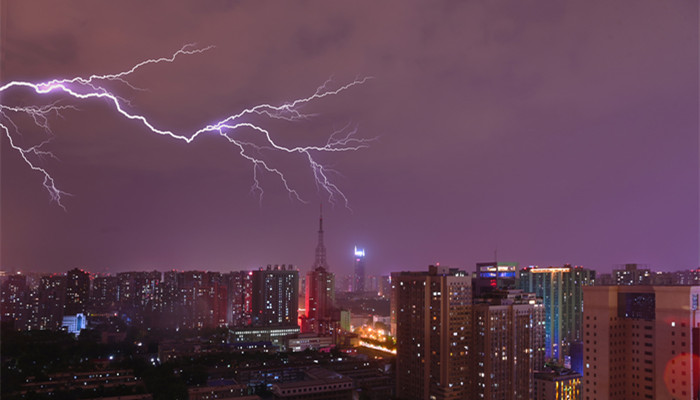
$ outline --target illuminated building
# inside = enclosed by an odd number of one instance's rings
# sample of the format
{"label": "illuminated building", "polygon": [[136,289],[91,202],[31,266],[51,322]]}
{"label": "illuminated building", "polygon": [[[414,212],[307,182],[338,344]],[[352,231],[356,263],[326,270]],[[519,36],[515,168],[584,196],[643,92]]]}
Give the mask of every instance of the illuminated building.
{"label": "illuminated building", "polygon": [[39,329],[46,330],[55,330],[60,329],[64,313],[64,302],[66,286],[66,276],[62,275],[51,275],[40,278],[39,290],[38,313],[38,321]]}
{"label": "illuminated building", "polygon": [[229,342],[236,343],[253,343],[268,342],[284,350],[285,342],[286,337],[300,333],[300,330],[298,326],[290,326],[286,327],[259,327],[237,328],[229,329]]}
{"label": "illuminated building", "polygon": [[471,290],[471,279],[466,272],[439,266],[430,266],[428,272],[402,272],[392,273],[392,309],[395,316],[396,336],[396,396],[402,399],[451,399],[466,398],[470,388],[469,373],[472,295]]}
{"label": "illuminated building", "polygon": [[1,287],[2,293],[0,300],[3,321],[12,321],[15,329],[21,329],[27,316],[25,308],[29,296],[29,290],[27,284],[27,276],[20,274],[13,274],[6,277]]}
{"label": "illuminated building", "polygon": [[532,267],[522,269],[519,274],[519,284],[522,291],[534,293],[543,300],[545,311],[545,335],[546,357],[562,361],[569,355],[569,342],[582,341],[582,324],[583,286],[593,285],[595,280],[595,271],[579,267],[573,267],[566,265],[562,267],[552,267],[548,268]]}
{"label": "illuminated building", "polygon": [[533,400],[580,400],[582,394],[581,375],[571,370],[559,368],[553,370],[534,373],[534,395]]}
{"label": "illuminated building", "polygon": [[298,282],[299,276],[298,271],[293,269],[292,265],[273,266],[268,265],[266,269],[261,269],[253,272],[252,279],[252,310],[253,326],[297,326],[298,312]]}
{"label": "illuminated building", "polygon": [[326,258],[326,249],[324,243],[323,218],[321,213],[319,221],[318,242],[316,249],[314,264],[311,271],[307,274],[306,281],[306,295],[305,308],[306,314],[302,320],[302,331],[305,333],[310,332],[314,332],[318,334],[331,334],[333,326],[333,310],[335,299],[335,276],[328,269]]}
{"label": "illuminated building", "polygon": [[158,271],[133,271],[131,272],[123,272],[117,274],[118,294],[119,301],[122,308],[134,308],[141,309],[147,307],[152,309],[154,301],[157,286],[161,283],[162,273]]}
{"label": "illuminated building", "polygon": [[330,334],[332,329],[333,322],[332,320],[333,308],[335,300],[335,288],[334,275],[321,266],[308,273],[306,280],[306,315],[303,321],[303,332],[314,332],[320,334]]}
{"label": "illuminated building", "polygon": [[75,314],[77,315],[67,315],[63,317],[62,326],[67,332],[72,334],[79,335],[82,330],[87,328],[87,320],[84,314],[80,313]]}
{"label": "illuminated building", "polygon": [[365,285],[365,253],[364,249],[358,249],[356,246],[354,249],[354,273],[353,292],[363,292],[366,290]]}
{"label": "illuminated building", "polygon": [[651,282],[651,271],[647,268],[640,269],[638,264],[625,264],[623,269],[613,269],[614,284],[618,285],[649,285]]}
{"label": "illuminated building", "polygon": [[76,268],[67,272],[66,277],[65,298],[64,303],[65,315],[75,315],[79,313],[85,313],[88,301],[89,301],[90,285],[90,277],[89,273],[81,269]]}
{"label": "illuminated building", "polygon": [[474,300],[473,311],[472,334],[473,340],[471,356],[471,373],[474,378],[472,398],[492,400],[530,400],[534,391],[533,373],[544,366],[544,311],[542,303],[531,293],[524,293],[519,290],[502,290],[490,292],[486,297]]}
{"label": "illuminated building", "polygon": [[90,307],[89,307],[92,312],[107,312],[117,308],[118,298],[118,278],[115,276],[96,276],[93,280],[92,285]]}
{"label": "illuminated building", "polygon": [[513,289],[517,288],[517,263],[502,263],[494,262],[492,263],[477,263],[476,268],[476,273],[473,277],[474,298],[480,297],[490,291],[498,289]]}
{"label": "illuminated building", "polygon": [[228,324],[234,326],[245,326],[252,324],[252,281],[253,271],[238,271],[236,272],[230,272],[227,279],[228,289],[228,299],[227,314]]}
{"label": "illuminated building", "polygon": [[700,314],[699,306],[700,286],[638,286],[597,286],[584,288],[584,362],[583,399],[588,400],[616,400],[645,399],[666,400],[697,399],[700,386]]}

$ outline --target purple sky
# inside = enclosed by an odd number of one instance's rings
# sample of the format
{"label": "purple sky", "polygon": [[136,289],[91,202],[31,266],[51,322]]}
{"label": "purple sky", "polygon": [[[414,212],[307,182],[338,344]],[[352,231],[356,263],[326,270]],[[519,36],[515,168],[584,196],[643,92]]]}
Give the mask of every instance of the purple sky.
{"label": "purple sky", "polygon": [[[379,139],[359,152],[326,154],[318,158],[341,173],[334,180],[349,198],[352,212],[340,205],[332,207],[314,185],[310,169],[297,159],[278,159],[307,204],[290,200],[279,181],[269,174],[260,177],[265,191],[262,201],[250,193],[253,167],[219,136],[202,137],[189,145],[149,133],[141,124],[121,118],[105,101],[62,100],[79,108],[50,120],[56,138],[48,148],[61,160],[44,163],[67,193],[66,211],[50,202],[40,175],[28,168],[2,137],[2,269],[60,271],[79,266],[97,272],[168,268],[238,270],[269,264],[293,263],[305,271],[313,263],[319,203],[324,203],[328,259],[334,273],[350,273],[353,246],[365,247],[370,274],[421,268],[436,262],[473,270],[475,262],[492,260],[497,247],[499,260],[541,265],[578,264],[604,271],[624,262],[639,262],[664,271],[699,267],[698,2],[690,0],[471,2],[320,2],[196,1],[106,2],[84,1],[3,1],[2,80],[40,81],[124,70],[145,59],[170,55],[186,43],[217,46],[211,51],[142,69],[131,81],[149,92],[120,91],[161,127],[184,133],[261,102],[280,103],[312,94],[330,76],[338,85],[366,75],[375,78],[334,98],[314,103],[304,110],[318,115],[300,123],[269,124],[279,141],[289,144],[324,142],[331,131],[348,123],[357,124],[360,137]],[[3,97],[3,104],[42,104],[62,97],[43,98],[18,89]],[[29,143],[41,135],[27,123],[23,139]]]}

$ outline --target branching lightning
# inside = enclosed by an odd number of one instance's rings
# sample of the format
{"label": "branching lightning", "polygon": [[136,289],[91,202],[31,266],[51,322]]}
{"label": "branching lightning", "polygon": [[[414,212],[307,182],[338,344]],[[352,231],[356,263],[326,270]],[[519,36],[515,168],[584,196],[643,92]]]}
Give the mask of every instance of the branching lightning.
{"label": "branching lightning", "polygon": [[[309,118],[314,115],[302,113],[301,107],[308,103],[338,94],[365,82],[370,78],[362,78],[332,89],[330,79],[324,82],[312,95],[279,105],[260,104],[224,118],[188,134],[184,134],[157,127],[146,116],[131,110],[131,103],[108,89],[106,84],[121,84],[135,91],[145,90],[132,85],[127,78],[141,68],[153,64],[174,62],[178,56],[198,54],[209,50],[213,47],[196,48],[192,45],[185,45],[170,56],[145,60],[124,71],[115,74],[97,75],[67,79],[59,79],[38,83],[15,81],[0,85],[0,94],[13,89],[27,89],[39,95],[59,94],[78,100],[101,99],[107,102],[122,116],[128,119],[138,121],[152,133],[169,137],[190,144],[202,134],[215,134],[221,136],[238,149],[240,156],[249,161],[253,170],[253,182],[251,190],[262,200],[264,192],[259,180],[259,174],[266,173],[273,175],[279,180],[292,198],[304,202],[300,194],[290,183],[282,170],[267,161],[263,154],[281,152],[297,154],[307,162],[318,190],[325,193],[331,203],[342,202],[348,208],[348,199],[330,177],[338,172],[316,161],[319,153],[355,151],[367,147],[372,140],[356,137],[357,127],[349,124],[331,133],[324,145],[286,147],[275,141],[271,132],[246,117],[254,115],[293,122]],[[71,105],[61,105],[55,102],[42,106],[11,106],[0,103],[0,126],[12,147],[30,168],[43,176],[43,185],[52,201],[64,209],[63,198],[69,194],[58,187],[55,179],[41,161],[48,157],[56,157],[44,148],[53,136],[48,120],[53,117],[61,117],[64,110],[78,110]],[[29,118],[37,128],[44,131],[48,138],[39,144],[32,146],[21,146],[15,138],[23,134],[16,120],[20,117]],[[236,132],[249,129],[258,136],[262,144],[241,139]]]}

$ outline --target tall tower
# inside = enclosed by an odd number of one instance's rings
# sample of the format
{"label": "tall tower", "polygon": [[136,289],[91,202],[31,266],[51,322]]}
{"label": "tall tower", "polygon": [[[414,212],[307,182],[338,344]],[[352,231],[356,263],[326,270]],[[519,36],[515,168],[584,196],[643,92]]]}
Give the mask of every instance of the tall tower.
{"label": "tall tower", "polygon": [[315,269],[319,267],[328,268],[326,258],[326,249],[324,243],[323,219],[322,210],[322,204],[320,207],[319,229],[318,234],[318,243],[316,249],[315,256],[315,260],[314,264],[312,268]]}
{"label": "tall tower", "polygon": [[355,261],[353,289],[354,292],[365,292],[365,250],[355,247],[354,251]]}
{"label": "tall tower", "polygon": [[302,332],[314,332],[320,334],[326,334],[330,333],[332,324],[332,313],[335,297],[335,282],[334,275],[328,271],[328,267],[326,259],[326,249],[324,243],[323,218],[321,207],[320,212],[318,238],[318,243],[316,248],[315,259],[312,269],[308,274],[306,278],[306,288],[305,315],[302,322]]}

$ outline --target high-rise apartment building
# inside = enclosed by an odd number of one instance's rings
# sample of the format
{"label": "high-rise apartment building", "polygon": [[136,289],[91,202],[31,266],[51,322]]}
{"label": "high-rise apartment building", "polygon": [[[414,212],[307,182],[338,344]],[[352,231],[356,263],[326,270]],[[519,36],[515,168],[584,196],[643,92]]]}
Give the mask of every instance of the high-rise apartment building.
{"label": "high-rise apartment building", "polygon": [[588,400],[634,400],[641,399],[668,400],[696,400],[700,389],[700,312],[699,308],[700,286],[640,286],[597,286],[584,288],[584,364],[583,399]]}
{"label": "high-rise apartment building", "polygon": [[547,268],[533,267],[522,269],[519,273],[519,286],[523,291],[534,293],[543,300],[545,311],[545,345],[547,358],[563,361],[569,354],[569,343],[582,340],[582,325],[583,287],[595,284],[595,270],[567,265],[562,267],[551,267]]}
{"label": "high-rise apartment building", "polygon": [[396,396],[402,399],[466,399],[470,388],[469,361],[472,307],[471,279],[466,272],[446,267],[430,266],[428,272],[404,272],[392,273],[392,309],[395,321],[397,358],[396,363]]}
{"label": "high-rise apartment building", "polygon": [[474,299],[472,330],[471,373],[473,380],[472,398],[492,400],[528,400],[532,398],[534,388],[533,373],[544,367],[544,309],[541,301],[531,293],[524,293],[520,290],[498,290],[490,293],[484,298]]}
{"label": "high-rise apartment building", "polygon": [[257,326],[298,326],[298,284],[299,275],[292,265],[272,266],[268,265],[266,269],[261,269],[253,272],[252,279],[252,310],[253,324]]}
{"label": "high-rise apartment building", "polygon": [[354,247],[354,279],[353,286],[354,292],[364,292],[366,289],[365,285],[366,281],[365,270],[365,250]]}
{"label": "high-rise apartment building", "polygon": [[38,290],[39,299],[38,304],[38,328],[44,330],[56,330],[60,328],[63,319],[64,311],[64,303],[66,288],[66,276],[55,274],[53,275],[45,276],[41,278]]}
{"label": "high-rise apartment building", "polygon": [[76,268],[67,272],[66,277],[65,295],[64,306],[65,311],[64,315],[75,315],[79,313],[86,313],[87,303],[88,305],[90,290],[90,275],[88,272],[81,269]]}
{"label": "high-rise apartment building", "polygon": [[89,309],[93,312],[101,313],[106,312],[112,312],[117,310],[119,290],[118,289],[118,278],[114,276],[105,275],[107,276],[96,276],[93,280],[92,285],[90,306]]}
{"label": "high-rise apartment building", "polygon": [[227,316],[227,323],[232,326],[246,326],[252,324],[252,301],[253,287],[252,283],[253,271],[236,271],[227,274],[228,295]]}
{"label": "high-rise apartment building", "polygon": [[27,276],[20,274],[13,274],[6,277],[0,288],[1,288],[0,304],[1,316],[3,321],[12,322],[15,329],[22,329],[27,317],[26,306],[29,295],[29,289],[27,283]]}
{"label": "high-rise apartment building", "polygon": [[614,269],[613,272],[614,283],[617,285],[647,285],[651,284],[652,275],[650,268],[638,268],[641,266],[630,262],[629,264],[625,264],[623,269]]}

